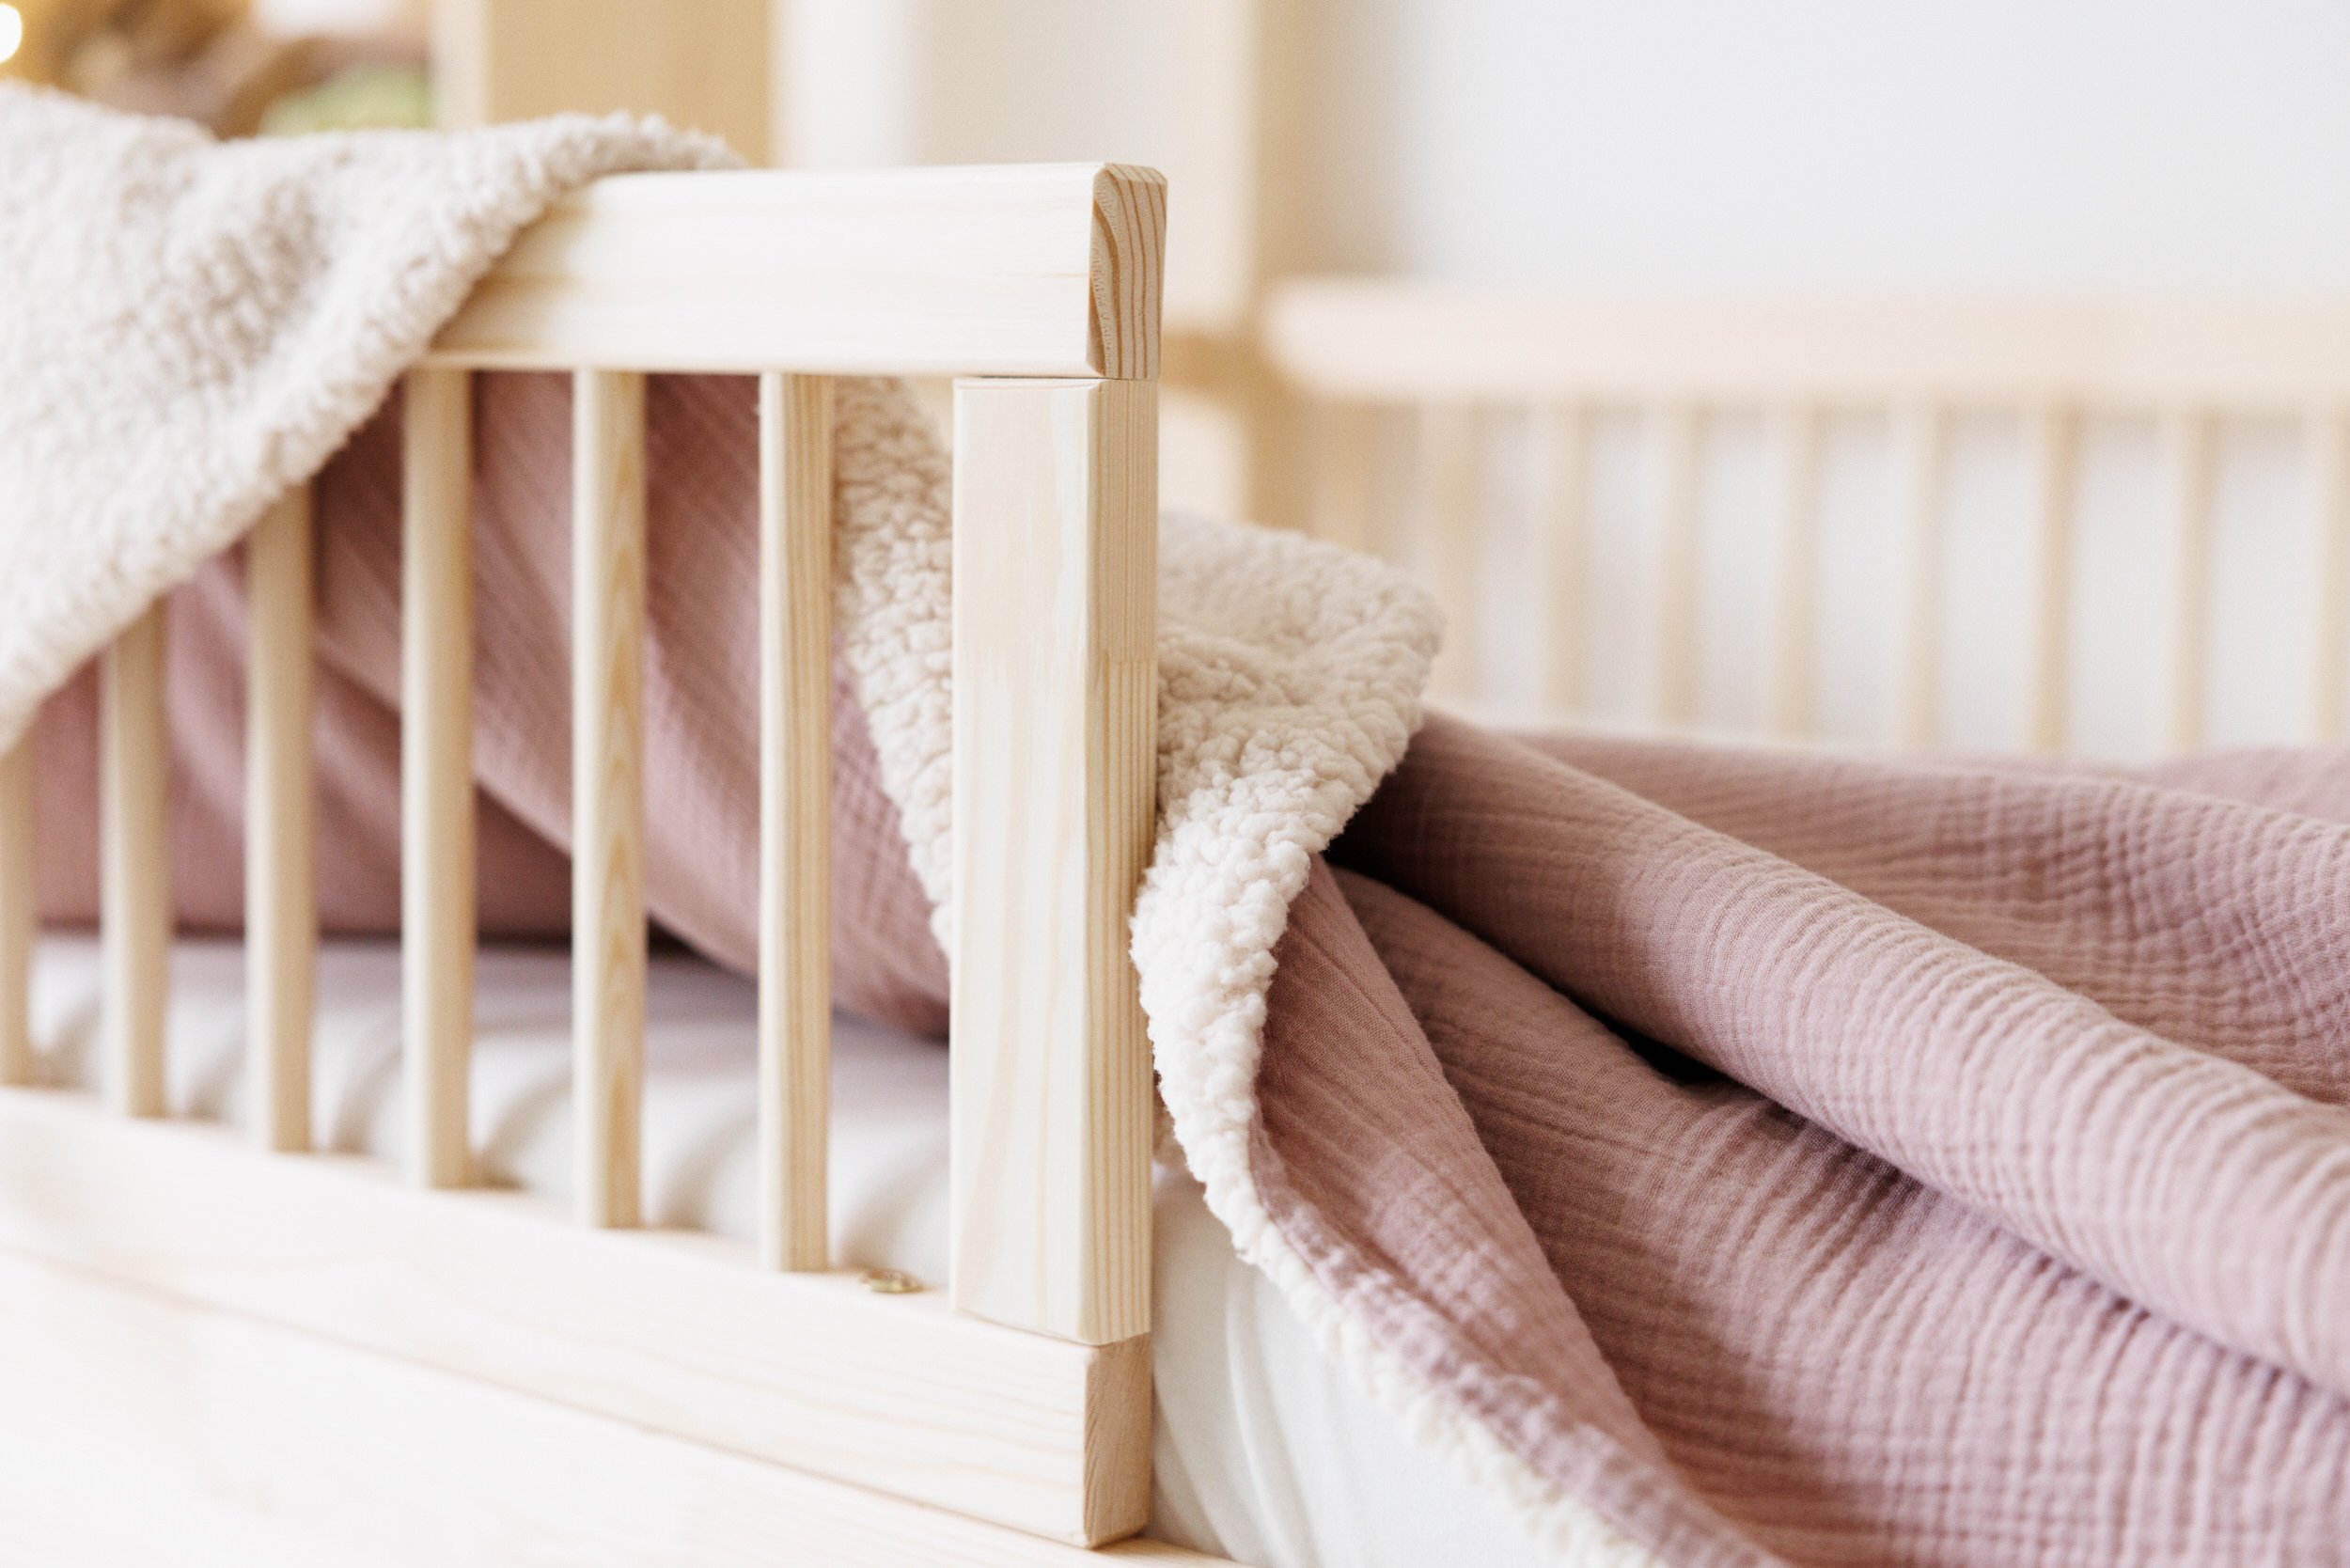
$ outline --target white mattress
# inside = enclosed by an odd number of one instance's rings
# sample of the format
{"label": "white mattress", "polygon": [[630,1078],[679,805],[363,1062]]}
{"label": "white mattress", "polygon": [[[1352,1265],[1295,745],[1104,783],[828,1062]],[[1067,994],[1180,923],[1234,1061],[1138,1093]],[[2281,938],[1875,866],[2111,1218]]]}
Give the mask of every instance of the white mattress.
{"label": "white mattress", "polygon": [[[1188,1176],[1163,1168],[1157,1180],[1153,1355],[1156,1395],[1154,1536],[1267,1568],[1402,1568],[1468,1560],[1506,1568],[1542,1559],[1493,1503],[1421,1451],[1320,1356],[1301,1325],[1261,1275],[1242,1264]],[[753,1220],[755,993],[748,982],[689,958],[658,957],[651,966],[644,1153],[649,1223],[748,1236]],[[836,1020],[831,1200],[837,1261],[846,1266],[891,1265],[935,1283],[947,1274],[947,1056],[939,1044],[845,1017]],[[569,963],[555,949],[488,949],[478,961],[472,1130],[486,1179],[560,1198],[569,1191]],[[401,1139],[398,952],[389,944],[339,942],[322,949],[313,1120],[321,1144],[396,1159]],[[168,1102],[174,1114],[233,1121],[240,1116],[243,1035],[242,950],[231,943],[185,941],[173,951]],[[94,1086],[100,966],[90,939],[55,936],[42,942],[35,974],[35,1026],[49,1081]]]}

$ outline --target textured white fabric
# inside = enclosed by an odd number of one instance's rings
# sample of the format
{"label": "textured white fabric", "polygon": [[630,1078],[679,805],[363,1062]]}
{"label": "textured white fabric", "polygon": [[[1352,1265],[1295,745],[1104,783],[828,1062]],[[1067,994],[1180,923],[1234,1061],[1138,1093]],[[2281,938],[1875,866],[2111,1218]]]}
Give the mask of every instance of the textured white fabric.
{"label": "textured white fabric", "polygon": [[[1496,1502],[1410,1445],[1320,1352],[1265,1278],[1240,1262],[1191,1178],[1162,1169],[1155,1211],[1153,1535],[1262,1568],[1418,1568],[1450,1560],[1516,1568],[1542,1556]],[[645,1164],[649,1222],[750,1238],[756,1219],[756,990],[747,980],[690,958],[655,958],[649,995]],[[944,1279],[948,1248],[947,1054],[936,1043],[843,1016],[835,1025],[830,1221],[843,1264],[900,1267],[932,1284]],[[472,1111],[475,1142],[488,1180],[560,1200],[572,1193],[570,967],[560,950],[488,948],[480,957]],[[387,943],[330,942],[323,949],[313,1107],[322,1147],[397,1161],[406,1128],[400,1102],[399,951]],[[230,942],[183,941],[173,949],[169,1103],[175,1116],[241,1120],[246,1028],[242,949]],[[36,1040],[47,1081],[96,1087],[100,965],[94,940],[57,937],[43,943],[36,974]]]}

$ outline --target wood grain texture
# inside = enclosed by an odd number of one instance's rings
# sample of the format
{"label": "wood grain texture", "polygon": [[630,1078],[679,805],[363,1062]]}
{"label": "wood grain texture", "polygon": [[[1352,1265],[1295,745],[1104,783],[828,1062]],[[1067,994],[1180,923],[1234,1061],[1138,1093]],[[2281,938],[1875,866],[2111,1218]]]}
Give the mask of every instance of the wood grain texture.
{"label": "wood grain texture", "polygon": [[2350,407],[2326,401],[2307,412],[2302,420],[2310,500],[2309,523],[2312,550],[2312,669],[2309,698],[2308,733],[2312,745],[2339,742],[2344,731],[2345,686],[2350,681]]}
{"label": "wood grain texture", "polygon": [[1598,298],[1383,279],[1292,277],[1270,290],[1264,315],[1268,356],[1295,385],[1313,394],[1397,403],[1470,398],[1497,403],[1584,399],[1636,404],[1680,399],[1754,405],[1788,399],[1879,407],[1929,391],[1950,405],[1996,411],[2041,401],[2154,408],[2184,400],[2294,414],[2320,400],[2350,397],[2350,305],[2336,303],[2220,304],[2190,301],[1762,302]]}
{"label": "wood grain texture", "polygon": [[2187,750],[2202,744],[2205,729],[2205,685],[2210,635],[2211,561],[2214,489],[2214,433],[2209,415],[2189,409],[2172,412],[2164,424],[2167,613],[2164,683],[2165,742],[2173,750]]}
{"label": "wood grain texture", "polygon": [[1100,164],[837,173],[748,171],[635,174],[604,178],[562,199],[509,250],[437,338],[427,363],[471,368],[689,371],[1152,376],[1157,368],[1165,185],[1153,171]]}
{"label": "wood grain texture", "polygon": [[313,715],[313,521],[307,485],[290,490],[254,528],[247,544],[251,649],[248,666],[245,794],[248,1124],[265,1149],[298,1152],[310,1147],[311,1052],[319,925],[315,865]]}
{"label": "wood grain texture", "polygon": [[30,1083],[34,1070],[30,1020],[30,981],[38,927],[34,751],[35,743],[30,729],[11,748],[0,753],[0,1086]]}
{"label": "wood grain texture", "polygon": [[1438,405],[1423,409],[1419,415],[1417,473],[1419,492],[1414,512],[1424,570],[1445,619],[1444,637],[1432,673],[1431,691],[1436,696],[1460,701],[1475,690],[1479,657],[1480,471],[1480,420],[1476,409],[1462,405]]}
{"label": "wood grain texture", "polygon": [[2043,405],[2027,414],[2025,435],[2027,487],[2030,515],[2029,643],[2025,745],[2033,752],[2053,753],[2064,745],[2069,683],[2073,540],[2078,443],[2078,415],[2067,405]]}
{"label": "wood grain texture", "polygon": [[101,923],[103,952],[103,1080],[109,1104],[121,1116],[158,1117],[164,1114],[168,955],[172,931],[167,836],[168,743],[164,705],[165,604],[159,599],[101,655]]}
{"label": "wood grain texture", "polygon": [[760,381],[760,1254],[768,1267],[820,1271],[830,1262],[827,1232],[831,997],[830,978],[832,633],[832,384],[824,379],[770,373]]}
{"label": "wood grain texture", "polygon": [[575,374],[573,388],[572,950],[574,1077],[574,1185],[582,1221],[589,1226],[634,1227],[641,1214],[641,1137],[648,942],[644,889],[643,706],[647,577],[645,382],[636,373],[586,370]]}
{"label": "wood grain texture", "polygon": [[[516,1192],[418,1193],[376,1162],[335,1154],[266,1160],[217,1125],[115,1121],[79,1095],[27,1090],[0,1094],[0,1247],[672,1435],[1062,1540],[1098,1542],[1131,1534],[1146,1513],[1132,1479],[1100,1474],[1104,1455],[1147,1453],[1150,1429],[1148,1341],[1092,1348],[998,1326],[952,1310],[943,1292],[877,1296],[851,1275],[780,1274],[758,1267],[747,1247],[695,1232],[593,1231],[567,1223],[559,1206]],[[311,1423],[337,1423],[331,1382],[299,1392]],[[415,1428],[407,1446],[433,1448],[434,1434]]]}
{"label": "wood grain texture", "polygon": [[1156,537],[1154,387],[1146,382],[963,382],[956,388],[953,781],[954,895],[951,1235],[956,1305],[995,1321],[1094,1344],[1125,1340],[1149,1326],[1151,1062],[1127,939],[1127,920],[1151,843],[1154,781]]}
{"label": "wood grain texture", "polygon": [[1688,729],[1696,721],[1699,706],[1699,411],[1684,402],[1657,407],[1649,414],[1652,499],[1651,546],[1653,607],[1653,712],[1659,725],[1669,730]]}
{"label": "wood grain texture", "polygon": [[1583,702],[1582,635],[1587,619],[1589,436],[1584,408],[1573,403],[1533,411],[1534,473],[1533,541],[1528,567],[1535,588],[1536,636],[1533,657],[1541,705],[1561,714],[1576,712]]}
{"label": "wood grain texture", "polygon": [[1086,1568],[1087,1564],[1206,1568],[1223,1560],[1139,1539],[1091,1550],[881,1495],[543,1399],[17,1256],[0,1254],[0,1403],[45,1416],[0,1428],[0,1534],[31,1561],[87,1568],[380,1568],[387,1562],[470,1568],[561,1563],[567,1568]]}
{"label": "wood grain texture", "polygon": [[428,1187],[460,1187],[472,1181],[468,1115],[476,925],[476,854],[471,746],[473,596],[471,563],[471,388],[465,372],[429,368],[411,371],[406,380],[404,420],[402,637],[402,942],[408,1167],[414,1182]]}
{"label": "wood grain texture", "polygon": [[1898,532],[1900,640],[1894,668],[1893,712],[1896,745],[1919,751],[1935,744],[1940,726],[1939,671],[1943,639],[1944,556],[1942,494],[1947,459],[1946,417],[1938,405],[1914,400],[1895,408],[1891,423],[1894,516]]}
{"label": "wood grain texture", "polygon": [[1821,477],[1821,413],[1815,405],[1796,401],[1774,409],[1768,431],[1774,457],[1773,572],[1769,625],[1770,645],[1766,692],[1770,728],[1778,739],[1790,741],[1810,737],[1815,725],[1814,703],[1818,516]]}

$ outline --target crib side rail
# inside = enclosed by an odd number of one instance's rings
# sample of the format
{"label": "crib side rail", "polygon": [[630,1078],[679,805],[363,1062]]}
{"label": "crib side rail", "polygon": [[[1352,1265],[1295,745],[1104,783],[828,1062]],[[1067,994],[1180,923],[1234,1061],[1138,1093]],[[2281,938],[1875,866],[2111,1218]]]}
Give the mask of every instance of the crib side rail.
{"label": "crib side rail", "polygon": [[[1165,184],[1150,170],[1070,165],[834,177],[757,173],[619,177],[589,186],[529,232],[482,283],[404,386],[402,768],[404,1038],[409,1186],[461,1191],[474,1185],[467,1086],[473,1030],[472,380],[480,368],[564,367],[573,373],[573,998],[576,1219],[591,1231],[638,1226],[647,964],[643,699],[646,625],[645,373],[691,368],[760,376],[760,1283],[712,1284],[706,1251],[586,1236],[540,1247],[525,1279],[484,1246],[523,1206],[417,1220],[313,1159],[272,1168],[302,1190],[263,1184],[206,1150],[133,1160],[165,1181],[111,1178],[91,1219],[123,1244],[0,1223],[0,1242],[114,1259],[149,1283],[571,1399],[898,1493],[1089,1544],[1131,1533],[1148,1511],[1150,1065],[1124,928],[1151,840],[1155,755],[1155,365]],[[955,538],[951,1329],[827,1271],[832,374],[959,372]],[[299,493],[275,509],[253,538],[247,937],[257,1138],[267,1150],[306,1151],[317,906],[310,853],[309,512]],[[102,713],[107,1079],[119,1112],[161,1116],[168,926],[161,604],[108,653]],[[33,830],[29,743],[0,761],[0,1082],[24,1079]],[[654,1312],[598,1309],[597,1332],[626,1342],[594,1358],[508,1356],[516,1324],[575,1336],[580,1299],[634,1278],[634,1300],[724,1299],[672,1325]],[[713,1364],[737,1348],[776,1388],[772,1403],[681,1400],[666,1338],[684,1333]],[[421,1269],[410,1312],[368,1312],[332,1288],[335,1212],[351,1215],[386,1290]],[[135,1254],[161,1232],[273,1262],[260,1277],[320,1281],[282,1302],[238,1272]],[[75,1139],[31,1121],[21,1160],[95,1180]],[[863,1397],[826,1356],[869,1371],[874,1419],[841,1412]],[[284,1214],[286,1233],[257,1240],[256,1211]],[[766,1333],[798,1336],[781,1366]]]}
{"label": "crib side rail", "polygon": [[2285,415],[2302,422],[2307,485],[2308,639],[2303,734],[2318,742],[2342,736],[2350,672],[2350,304],[2335,301],[2250,303],[1954,301],[1828,303],[1579,298],[1365,279],[1296,279],[1275,292],[1265,321],[1272,360],[1308,410],[1312,526],[1329,537],[1368,548],[1385,532],[1366,487],[1377,421],[1409,418],[1420,483],[1401,524],[1410,553],[1422,557],[1454,630],[1437,677],[1447,696],[1478,698],[1478,588],[1487,521],[1478,447],[1497,416],[1531,416],[1539,701],[1550,713],[1579,713],[1587,697],[1578,635],[1588,613],[1588,428],[1594,413],[1636,412],[1648,434],[1649,719],[1659,728],[1684,729],[1698,721],[1704,422],[1716,412],[1763,414],[1772,485],[1763,704],[1770,729],[1784,740],[1813,740],[1822,420],[1857,411],[1888,425],[1896,643],[1886,662],[1888,743],[1919,749],[1942,739],[1949,588],[1944,571],[1948,451],[1953,416],[1987,411],[2020,423],[2029,553],[2021,740],[2034,751],[2066,748],[2075,619],[2074,546],[2083,420],[2111,414],[2157,416],[2165,451],[2162,513],[2150,531],[2165,555],[2159,674],[2165,743],[2185,749],[2203,740],[2208,666],[2216,418]]}

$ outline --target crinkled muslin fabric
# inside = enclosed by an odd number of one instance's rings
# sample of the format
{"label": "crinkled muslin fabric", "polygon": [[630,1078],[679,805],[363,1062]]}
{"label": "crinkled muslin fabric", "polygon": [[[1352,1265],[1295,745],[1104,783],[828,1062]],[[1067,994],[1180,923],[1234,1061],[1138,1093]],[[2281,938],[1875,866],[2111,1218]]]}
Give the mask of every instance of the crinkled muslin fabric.
{"label": "crinkled muslin fabric", "polygon": [[[1160,823],[1132,935],[1171,1137],[1240,1249],[1384,1404],[1572,1563],[2215,1564],[2350,1561],[2350,764],[2319,752],[2204,759],[2149,773],[1867,761],[1486,730],[1418,709],[1438,627],[1426,597],[1379,563],[1264,529],[1169,516],[1162,546]],[[619,168],[713,165],[719,151],[651,127],[579,119],[464,136],[368,135],[226,148],[193,131],[0,87],[0,269],[39,286],[0,300],[0,736],[39,723],[43,903],[60,918],[91,909],[90,688],[71,673],[157,594],[169,589],[175,887],[183,922],[235,924],[243,600],[231,544],[284,485],[313,478],[320,530],[321,885],[330,925],[389,930],[397,910],[398,375],[513,233],[570,184]],[[836,990],[857,1010],[935,1031],[945,1025],[949,593],[948,460],[911,400],[891,384],[848,381],[837,401]],[[657,377],[650,390],[649,899],[665,929],[719,962],[747,967],[756,952],[755,389],[742,378]],[[553,935],[568,919],[568,388],[559,376],[482,376],[476,404],[477,711],[485,931]]]}

